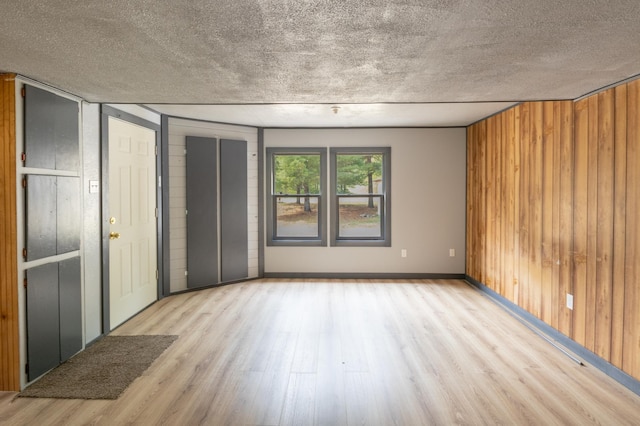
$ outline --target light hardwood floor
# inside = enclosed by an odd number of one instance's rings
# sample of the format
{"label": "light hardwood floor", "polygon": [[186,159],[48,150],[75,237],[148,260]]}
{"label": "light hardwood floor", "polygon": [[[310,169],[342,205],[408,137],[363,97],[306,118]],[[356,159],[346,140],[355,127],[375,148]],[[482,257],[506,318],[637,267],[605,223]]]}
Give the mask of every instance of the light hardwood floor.
{"label": "light hardwood floor", "polygon": [[113,332],[119,335],[152,334],[176,334],[181,337],[116,401],[92,401],[15,398],[16,393],[0,393],[0,424],[21,425],[139,424],[194,425],[448,425],[452,424],[613,425],[640,425],[640,398],[591,366],[582,367],[557,350],[465,282],[456,280],[413,280],[407,281],[261,280],[173,296],[160,301]]}

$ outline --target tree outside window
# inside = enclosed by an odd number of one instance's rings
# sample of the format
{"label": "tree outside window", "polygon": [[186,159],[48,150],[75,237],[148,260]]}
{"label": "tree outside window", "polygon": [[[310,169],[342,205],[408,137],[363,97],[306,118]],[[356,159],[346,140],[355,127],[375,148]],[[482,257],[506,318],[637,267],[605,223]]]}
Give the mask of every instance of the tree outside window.
{"label": "tree outside window", "polygon": [[326,150],[318,149],[299,149],[295,150],[278,148],[268,148],[267,153],[268,176],[271,176],[270,185],[271,189],[268,201],[268,209],[271,214],[267,229],[269,238],[268,245],[326,245],[325,227],[323,223],[324,213],[324,189],[326,162]]}
{"label": "tree outside window", "polygon": [[370,245],[385,246],[390,245],[390,148],[331,148],[332,202],[332,245]]}

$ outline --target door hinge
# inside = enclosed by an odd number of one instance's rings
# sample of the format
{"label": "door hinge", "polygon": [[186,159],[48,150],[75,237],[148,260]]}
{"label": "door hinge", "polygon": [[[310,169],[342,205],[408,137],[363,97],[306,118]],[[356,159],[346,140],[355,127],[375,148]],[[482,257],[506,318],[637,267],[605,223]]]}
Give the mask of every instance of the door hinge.
{"label": "door hinge", "polygon": [[22,186],[23,188],[27,188],[27,181],[26,177],[22,179]]}
{"label": "door hinge", "polygon": [[21,95],[24,99],[26,96],[26,88],[23,86],[21,89]]}
{"label": "door hinge", "polygon": [[23,166],[25,162],[26,164],[26,154],[27,153],[23,152],[21,154],[21,161],[23,162]]}
{"label": "door hinge", "polygon": [[158,214],[159,214],[158,208],[155,208],[155,217],[158,218]]}
{"label": "door hinge", "polygon": [[158,153],[158,147],[156,144],[155,149],[155,154],[157,157]]}
{"label": "door hinge", "polygon": [[27,258],[27,249],[25,248],[23,248],[22,254],[24,259],[26,260]]}
{"label": "door hinge", "polygon": [[27,278],[25,278],[23,282],[24,289],[25,288],[27,288],[28,282],[27,283]]}
{"label": "door hinge", "polygon": [[155,271],[156,279],[157,281],[159,278],[159,271],[157,270]]}

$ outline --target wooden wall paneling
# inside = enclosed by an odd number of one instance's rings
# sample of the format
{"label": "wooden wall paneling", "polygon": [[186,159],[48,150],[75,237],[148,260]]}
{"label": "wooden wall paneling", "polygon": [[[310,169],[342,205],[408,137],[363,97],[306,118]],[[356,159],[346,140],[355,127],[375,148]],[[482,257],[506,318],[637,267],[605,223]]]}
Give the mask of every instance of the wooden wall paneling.
{"label": "wooden wall paneling", "polygon": [[18,326],[17,259],[16,183],[16,150],[15,82],[15,74],[0,74],[0,391],[20,391],[19,330]]}
{"label": "wooden wall paneling", "polygon": [[530,256],[529,252],[530,248],[529,242],[530,234],[530,192],[531,188],[530,183],[530,158],[531,152],[530,129],[530,103],[523,103],[520,109],[521,114],[520,119],[520,164],[521,168],[520,179],[520,197],[519,201],[520,221],[520,251],[519,274],[519,305],[526,310],[530,312],[531,302],[529,298],[529,270]]}
{"label": "wooden wall paneling", "polygon": [[495,215],[495,173],[496,175],[495,160],[496,156],[495,147],[496,142],[495,135],[495,128],[496,116],[494,115],[486,120],[486,137],[485,139],[486,151],[486,223],[484,269],[486,273],[485,284],[491,289],[496,290],[494,276],[494,262],[495,244],[494,240],[496,220]]}
{"label": "wooden wall paneling", "polygon": [[597,217],[596,266],[595,330],[594,352],[604,359],[610,359],[611,341],[612,278],[613,270],[612,256],[613,247],[614,161],[614,136],[613,132],[614,114],[614,91],[610,89],[597,95],[598,107],[598,130],[597,139],[598,143],[597,184]]}
{"label": "wooden wall paneling", "polygon": [[554,179],[556,146],[554,127],[556,115],[555,110],[556,102],[544,102],[543,107],[542,159],[542,218],[541,267],[541,319],[552,326],[557,327],[552,320],[552,314],[556,305],[557,297],[557,288],[554,284],[554,263],[554,241],[558,241],[554,237],[554,222],[557,204],[554,199],[555,191],[554,191],[556,179]]}
{"label": "wooden wall paneling", "polygon": [[514,132],[515,122],[514,124],[515,110],[516,109],[512,108],[503,113],[503,119],[505,130],[504,136],[506,161],[504,167],[505,175],[503,179],[505,187],[503,203],[506,208],[506,214],[503,219],[505,223],[504,240],[504,260],[503,267],[504,271],[503,290],[503,296],[514,303],[514,286],[515,282],[514,265],[516,257],[515,252],[514,237],[516,232],[515,221],[515,190],[516,182],[515,177],[517,172],[516,168],[515,149],[516,138]]}
{"label": "wooden wall paneling", "polygon": [[[469,177],[467,182],[469,206],[467,252],[469,275],[484,283],[497,292],[632,376],[640,379],[640,241],[638,225],[640,166],[640,79],[576,102],[569,101],[524,103],[472,126],[468,132]],[[566,307],[566,294],[574,295],[573,311]]]}
{"label": "wooden wall paneling", "polygon": [[588,202],[587,193],[589,143],[588,138],[589,106],[589,100],[585,99],[575,103],[575,130],[574,163],[574,200],[573,219],[574,227],[573,242],[574,246],[573,255],[574,270],[573,275],[574,306],[573,313],[573,333],[572,338],[585,347],[586,342],[586,301],[587,293],[586,289],[587,275],[587,216]]}
{"label": "wooden wall paneling", "polygon": [[573,294],[574,248],[573,244],[574,226],[573,216],[574,211],[574,106],[572,101],[561,102],[560,120],[561,124],[560,135],[560,174],[559,179],[560,201],[558,241],[560,266],[559,271],[559,295],[558,330],[568,336],[573,336],[573,320],[572,311],[566,307],[566,294]]}
{"label": "wooden wall paneling", "polygon": [[625,282],[625,251],[626,229],[626,203],[627,149],[627,85],[620,85],[615,88],[614,161],[614,206],[612,276],[612,286],[611,347],[610,362],[618,368],[622,368],[622,349],[624,324]]}
{"label": "wooden wall paneling", "polygon": [[541,319],[542,279],[542,208],[543,180],[542,173],[543,145],[542,141],[543,131],[543,113],[542,102],[535,102],[531,104],[530,125],[531,132],[530,143],[531,151],[529,156],[530,164],[530,183],[529,202],[530,206],[529,259],[529,311],[537,317]]}
{"label": "wooden wall paneling", "polygon": [[625,290],[623,361],[623,370],[640,380],[640,225],[640,94],[640,79],[628,84],[627,125],[627,150],[626,235],[625,260],[626,265]]}

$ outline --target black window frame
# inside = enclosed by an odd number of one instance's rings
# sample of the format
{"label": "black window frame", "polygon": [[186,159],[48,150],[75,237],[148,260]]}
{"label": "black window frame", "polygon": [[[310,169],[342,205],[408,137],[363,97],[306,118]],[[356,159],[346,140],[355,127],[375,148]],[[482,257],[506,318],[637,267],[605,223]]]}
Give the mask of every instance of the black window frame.
{"label": "black window frame", "polygon": [[[272,147],[266,148],[267,206],[267,246],[327,246],[327,234],[326,219],[327,201],[326,197],[327,167],[327,148],[298,148]],[[276,155],[316,155],[320,155],[320,193],[316,194],[279,194],[275,193],[275,184],[274,163]],[[318,235],[314,237],[304,236],[297,237],[287,236],[277,236],[277,203],[274,199],[285,196],[289,196],[305,198],[318,198]]]}
{"label": "black window frame", "polygon": [[[330,198],[331,202],[330,221],[331,235],[330,242],[331,246],[370,247],[391,247],[391,147],[335,147],[330,149]],[[383,198],[380,202],[382,207],[381,212],[381,237],[343,237],[339,236],[339,202],[340,198],[344,198],[355,197],[352,195],[338,194],[337,187],[337,156],[341,154],[358,155],[383,155],[381,191],[380,193],[362,195],[358,193],[357,197],[372,196]]]}

